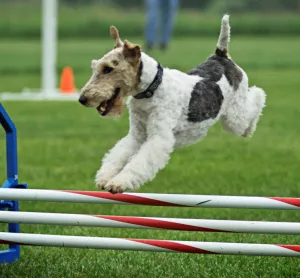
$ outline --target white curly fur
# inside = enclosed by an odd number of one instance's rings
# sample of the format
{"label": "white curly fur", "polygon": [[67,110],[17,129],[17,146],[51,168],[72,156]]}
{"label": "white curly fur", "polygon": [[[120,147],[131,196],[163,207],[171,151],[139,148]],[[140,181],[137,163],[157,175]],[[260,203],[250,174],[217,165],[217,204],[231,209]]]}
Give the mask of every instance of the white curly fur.
{"label": "white curly fur", "polygon": [[[207,134],[209,128],[220,119],[225,129],[239,136],[252,136],[265,103],[265,94],[262,89],[255,87],[248,88],[248,77],[242,69],[242,80],[236,90],[229,83],[225,75],[217,82],[222,91],[224,99],[217,117],[194,123],[187,120],[190,98],[195,84],[204,78],[194,75],[189,75],[174,69],[165,68],[162,82],[152,98],[138,99],[130,97],[128,103],[130,115],[130,129],[128,135],[117,143],[104,157],[101,168],[96,175],[96,185],[114,193],[138,189],[140,185],[153,179],[159,170],[165,167],[174,148],[181,147],[197,142]],[[145,90],[153,80],[157,70],[157,62],[146,54],[142,53],[143,70],[140,87],[141,91]],[[224,50],[224,36],[229,40],[229,34],[220,36],[223,41],[221,45]],[[224,27],[224,22],[222,30],[230,30],[229,25]],[[224,20],[228,23],[228,16]]]}

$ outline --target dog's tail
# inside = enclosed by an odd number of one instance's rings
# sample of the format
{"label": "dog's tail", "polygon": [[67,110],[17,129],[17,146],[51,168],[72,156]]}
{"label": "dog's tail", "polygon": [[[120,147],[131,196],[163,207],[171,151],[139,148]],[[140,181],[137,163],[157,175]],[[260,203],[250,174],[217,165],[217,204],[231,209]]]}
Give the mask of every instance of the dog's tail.
{"label": "dog's tail", "polygon": [[228,57],[228,44],[230,40],[230,31],[229,18],[229,14],[228,16],[227,14],[223,16],[221,24],[221,29],[217,45],[217,50],[216,48],[215,54],[222,57]]}

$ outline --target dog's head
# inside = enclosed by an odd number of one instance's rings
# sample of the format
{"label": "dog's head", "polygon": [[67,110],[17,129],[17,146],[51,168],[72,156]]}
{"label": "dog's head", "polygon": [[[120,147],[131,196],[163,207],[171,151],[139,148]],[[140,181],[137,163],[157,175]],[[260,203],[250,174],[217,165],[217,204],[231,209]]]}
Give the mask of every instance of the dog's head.
{"label": "dog's head", "polygon": [[125,106],[125,96],[134,95],[137,91],[140,76],[139,69],[141,54],[141,50],[140,46],[131,43],[127,41],[122,42],[119,36],[118,30],[112,25],[110,28],[110,35],[115,40],[115,44],[114,48],[100,59],[98,60],[92,60],[91,64],[92,70],[92,76],[81,90],[80,103],[88,107],[95,107],[102,116],[116,117],[121,115]]}

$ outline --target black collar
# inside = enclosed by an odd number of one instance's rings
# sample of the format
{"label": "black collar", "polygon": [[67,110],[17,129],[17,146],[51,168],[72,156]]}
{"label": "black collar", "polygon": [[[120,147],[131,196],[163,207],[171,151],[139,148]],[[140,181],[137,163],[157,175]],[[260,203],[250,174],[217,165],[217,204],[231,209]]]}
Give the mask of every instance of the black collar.
{"label": "black collar", "polygon": [[155,77],[153,81],[148,87],[147,89],[140,93],[139,93],[133,97],[135,98],[138,99],[148,98],[152,97],[155,91],[161,83],[162,82],[163,72],[163,68],[158,62],[157,68],[157,72]]}

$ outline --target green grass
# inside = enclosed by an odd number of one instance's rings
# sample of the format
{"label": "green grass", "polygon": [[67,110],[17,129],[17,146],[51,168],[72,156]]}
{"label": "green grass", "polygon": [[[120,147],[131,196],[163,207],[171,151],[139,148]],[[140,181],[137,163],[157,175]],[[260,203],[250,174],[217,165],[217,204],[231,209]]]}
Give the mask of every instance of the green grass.
{"label": "green grass", "polygon": [[[131,37],[144,34],[145,22],[145,10],[136,8],[121,7],[110,5],[102,5],[98,3],[93,4],[73,5],[66,5],[60,4],[58,10],[58,32],[59,38],[90,38],[107,37],[109,26],[113,24],[119,28],[122,32]],[[28,39],[36,39],[40,38],[42,16],[40,0],[29,0],[24,1],[0,3],[0,30],[1,38]],[[237,34],[276,35],[287,36],[291,35],[298,36],[300,29],[300,19],[298,13],[275,12],[271,13],[251,13],[233,13],[231,19],[231,24]],[[174,34],[176,37],[197,36],[202,36],[206,35],[215,37],[219,30],[221,16],[221,12],[210,12],[206,10],[198,9],[188,10],[184,9],[180,9],[175,23]]]}
{"label": "green grass", "polygon": [[[175,151],[169,164],[154,180],[141,188],[141,192],[207,194],[275,196],[299,196],[300,180],[299,166],[300,152],[298,120],[300,112],[299,101],[299,76],[300,58],[293,52],[300,47],[300,38],[287,38],[283,41],[276,38],[251,38],[233,37],[230,50],[232,57],[248,72],[250,83],[264,88],[268,95],[267,106],[256,133],[251,140],[236,137],[224,132],[219,125],[214,126],[203,142]],[[19,138],[20,181],[28,183],[31,188],[94,190],[93,178],[102,157],[128,130],[127,114],[116,120],[100,119],[94,109],[86,109],[75,103],[41,102],[4,102],[5,107],[17,125]],[[299,277],[300,269],[299,259],[289,258],[197,255],[187,254],[88,250],[59,248],[22,247],[22,260],[11,265],[0,266],[0,277],[170,277]],[[204,209],[106,205],[21,202],[21,210],[29,211],[172,217],[280,221],[299,221],[299,212],[235,209]],[[68,227],[33,225],[22,225],[22,232],[73,235],[211,241],[265,243],[299,244],[300,236],[232,234],[142,230]],[[13,43],[2,41],[0,45],[0,90],[18,91],[24,86],[39,87],[39,43],[34,41]],[[111,45],[111,40],[89,41],[68,40],[60,42],[58,61],[60,69],[67,64],[74,67],[77,86],[81,87],[90,75],[90,59],[102,55]],[[165,65],[187,70],[204,60],[215,46],[215,39],[176,40],[168,53],[156,51],[152,54]],[[4,132],[0,138],[0,178],[5,178],[4,149]],[[0,230],[5,230],[5,226],[0,224]]]}
{"label": "green grass", "polygon": [[[300,60],[300,56],[294,54],[294,49],[300,49],[300,40],[296,37],[288,37],[284,39],[280,37],[252,38],[233,36],[230,46],[230,52],[234,59],[243,67],[249,71],[265,70],[271,72],[266,74],[265,78],[273,78],[274,71],[290,70],[295,71],[299,70]],[[40,88],[41,53],[41,42],[38,40],[17,40],[13,41],[9,40],[0,40],[0,91],[7,91],[20,92],[24,87],[33,88]],[[74,68],[76,85],[80,88],[87,80],[91,74],[90,63],[92,59],[99,58],[106,52],[112,48],[114,43],[112,39],[100,39],[86,40],[82,41],[77,39],[63,40],[58,40],[57,75],[58,80],[63,67],[68,65]],[[217,38],[209,38],[205,37],[197,39],[189,38],[175,39],[169,49],[166,53],[155,50],[152,54],[164,65],[173,68],[178,68],[184,71],[187,71],[208,57],[214,50],[216,44]],[[140,38],[130,38],[131,42],[144,44]]]}

